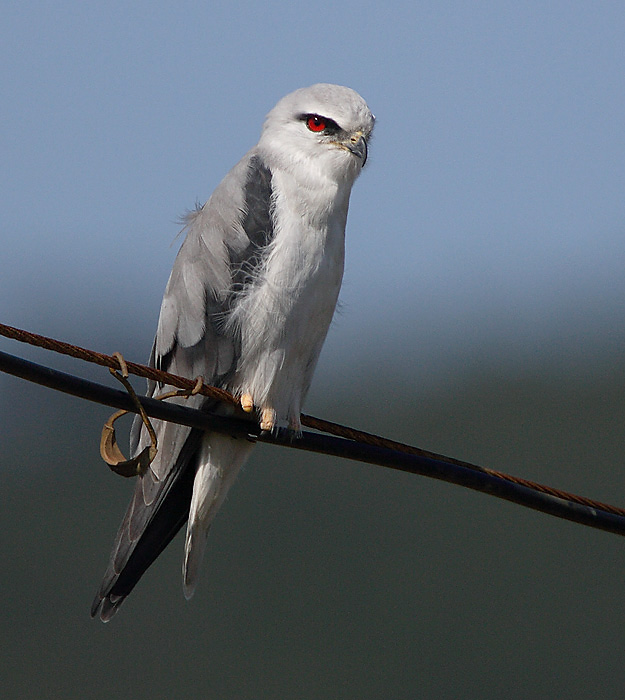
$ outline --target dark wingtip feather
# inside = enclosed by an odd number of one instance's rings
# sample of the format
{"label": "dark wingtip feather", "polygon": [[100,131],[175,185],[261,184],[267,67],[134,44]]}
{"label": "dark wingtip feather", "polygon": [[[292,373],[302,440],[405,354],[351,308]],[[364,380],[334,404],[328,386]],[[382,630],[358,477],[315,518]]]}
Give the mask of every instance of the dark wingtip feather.
{"label": "dark wingtip feather", "polygon": [[[91,609],[91,617],[98,617],[105,622],[110,620],[146,571],[177,533],[188,518],[192,494],[196,463],[193,456],[197,442],[193,437],[187,443],[179,459],[178,469],[172,470],[165,484],[166,495],[156,508],[147,508],[151,515],[146,519],[144,531],[137,541],[131,541],[128,537],[129,520],[128,515],[133,507],[134,499],[118,533],[110,566],[99,591],[94,600]],[[117,562],[116,556],[119,551],[125,552],[121,562]]]}
{"label": "dark wingtip feather", "polygon": [[91,617],[94,618],[99,617],[102,622],[108,622],[115,614],[123,601],[126,597],[119,597],[114,601],[111,599],[115,596],[108,596],[104,599],[98,594],[94,600],[91,609]]}

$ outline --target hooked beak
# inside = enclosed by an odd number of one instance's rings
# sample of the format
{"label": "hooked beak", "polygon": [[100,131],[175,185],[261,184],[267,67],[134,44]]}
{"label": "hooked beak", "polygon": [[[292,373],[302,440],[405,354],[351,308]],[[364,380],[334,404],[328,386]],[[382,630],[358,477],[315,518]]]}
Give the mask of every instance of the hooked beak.
{"label": "hooked beak", "polygon": [[358,131],[350,136],[348,140],[344,145],[354,155],[362,160],[363,168],[366,162],[368,153],[366,140],[362,132]]}

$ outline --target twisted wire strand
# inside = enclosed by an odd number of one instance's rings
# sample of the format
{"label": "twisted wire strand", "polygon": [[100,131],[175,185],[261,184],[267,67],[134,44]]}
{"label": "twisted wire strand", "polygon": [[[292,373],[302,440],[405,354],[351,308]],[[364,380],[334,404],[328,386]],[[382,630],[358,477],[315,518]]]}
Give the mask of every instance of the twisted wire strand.
{"label": "twisted wire strand", "polygon": [[[4,324],[0,324],[0,335],[24,343],[85,361],[114,369],[120,369],[120,362],[116,357],[91,350],[62,341],[30,332]],[[144,365],[126,361],[128,372],[136,376],[188,390],[195,388],[195,381],[166,372]],[[220,388],[204,384],[199,392],[208,397],[232,404],[238,403],[230,393]]]}
{"label": "twisted wire strand", "polygon": [[[604,512],[625,519],[625,509],[621,508],[518,477],[432,452],[302,413],[301,419],[302,425],[358,444],[391,451],[462,468],[557,499],[590,509]],[[0,323],[0,335],[27,344],[114,369],[120,369],[119,360],[115,357]],[[182,389],[193,389],[197,382],[144,365],[126,361],[128,373]],[[223,389],[203,384],[198,392],[208,397],[239,406],[237,398]],[[414,472],[414,470],[364,457],[349,457],[359,460]],[[288,444],[288,439],[273,439],[265,434],[260,441]],[[499,494],[493,494],[526,505],[518,499]],[[620,527],[616,529],[603,527],[619,534],[625,534],[625,527],[621,533]],[[576,518],[560,514],[559,516],[582,522]],[[478,488],[484,492],[488,492],[488,488]],[[545,508],[530,506],[548,512]],[[477,486],[466,483],[471,489]],[[311,447],[315,451],[325,451]],[[326,453],[341,454],[336,451]],[[592,525],[592,521],[583,524]],[[458,480],[453,483],[462,483]]]}

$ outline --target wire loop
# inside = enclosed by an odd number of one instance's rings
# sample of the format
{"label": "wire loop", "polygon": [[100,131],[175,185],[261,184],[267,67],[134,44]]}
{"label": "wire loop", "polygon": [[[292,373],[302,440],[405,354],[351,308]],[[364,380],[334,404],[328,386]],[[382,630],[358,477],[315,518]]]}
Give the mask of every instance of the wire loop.
{"label": "wire loop", "polygon": [[[145,397],[138,398],[131,389],[125,393],[0,352],[0,370],[33,382],[89,400],[141,414],[150,416],[204,430],[213,430],[246,439],[336,456],[391,468],[450,482],[581,524],[625,536],[625,509],[507,474],[434,453],[334,423],[302,414],[301,424],[328,434],[304,432],[295,440],[292,431],[278,429],[270,434],[259,432],[258,424],[238,417],[247,415],[241,410],[235,416],[227,417]],[[0,324],[0,335],[124,372],[119,357],[106,355]],[[198,393],[240,407],[237,399],[222,389],[206,385],[200,379],[194,381],[145,366],[123,361],[128,372],[162,384],[179,387],[184,395]],[[107,454],[119,460],[124,456],[115,449],[114,432],[109,430]],[[145,467],[140,463],[128,469],[133,477]]]}

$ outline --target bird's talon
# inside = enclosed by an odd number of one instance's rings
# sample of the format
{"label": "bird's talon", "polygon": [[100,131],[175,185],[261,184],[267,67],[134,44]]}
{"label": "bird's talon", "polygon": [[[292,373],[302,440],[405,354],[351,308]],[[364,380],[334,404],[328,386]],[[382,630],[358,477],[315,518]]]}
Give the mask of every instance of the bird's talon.
{"label": "bird's talon", "polygon": [[248,393],[241,394],[240,402],[242,410],[247,413],[251,413],[254,409],[254,405],[252,395]]}
{"label": "bird's talon", "polygon": [[266,408],[262,410],[261,416],[260,427],[262,431],[271,431],[274,429],[276,422],[276,411],[270,408]]}

